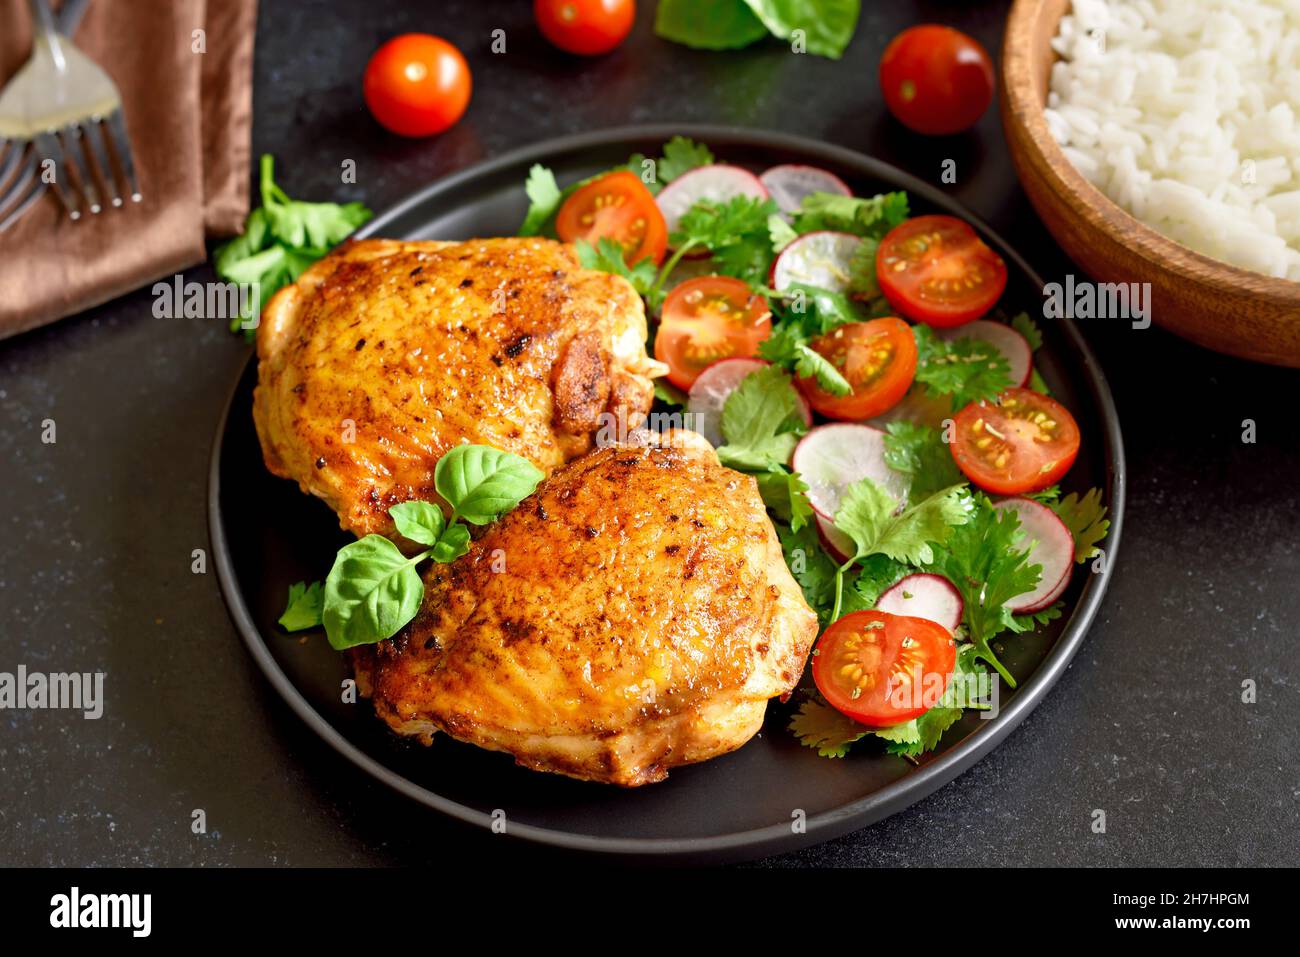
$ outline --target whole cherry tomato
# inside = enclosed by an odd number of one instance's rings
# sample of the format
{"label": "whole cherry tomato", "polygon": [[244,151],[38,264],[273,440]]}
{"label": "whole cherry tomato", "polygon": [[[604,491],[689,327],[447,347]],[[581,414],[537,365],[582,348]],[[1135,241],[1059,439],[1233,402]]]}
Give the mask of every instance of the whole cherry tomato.
{"label": "whole cherry tomato", "polygon": [[383,44],[370,59],[363,79],[363,92],[368,108],[377,121],[392,132],[409,137],[422,137],[442,132],[454,125],[464,113],[470,99],[472,83],[469,67],[459,50],[447,41],[427,34],[404,34],[396,37]]}

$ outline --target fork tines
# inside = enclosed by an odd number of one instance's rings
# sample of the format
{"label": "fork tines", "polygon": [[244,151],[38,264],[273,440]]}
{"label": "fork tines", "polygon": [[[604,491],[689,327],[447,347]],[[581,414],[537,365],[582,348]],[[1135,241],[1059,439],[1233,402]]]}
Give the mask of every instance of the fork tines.
{"label": "fork tines", "polygon": [[96,117],[34,136],[33,145],[42,162],[50,162],[54,165],[53,190],[71,219],[79,219],[84,210],[94,215],[102,211],[101,190],[113,207],[123,206],[123,192],[135,203],[141,200],[129,143],[121,110],[117,109],[105,117]]}
{"label": "fork tines", "polygon": [[37,201],[44,190],[44,185],[37,175],[37,166],[35,156],[27,147],[27,142],[0,139],[0,233],[4,231],[18,219]]}

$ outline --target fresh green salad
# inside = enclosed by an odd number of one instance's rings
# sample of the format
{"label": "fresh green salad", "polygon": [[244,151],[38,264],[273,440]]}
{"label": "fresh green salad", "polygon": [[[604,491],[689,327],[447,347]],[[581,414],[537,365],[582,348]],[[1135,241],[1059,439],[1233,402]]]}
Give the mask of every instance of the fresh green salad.
{"label": "fresh green salad", "polygon": [[910,757],[932,750],[966,709],[987,708],[995,676],[1014,689],[1017,680],[1000,659],[1008,643],[1059,618],[1075,564],[1101,566],[1108,523],[1100,490],[1061,492],[1079,450],[1081,433],[1070,411],[1054,398],[1033,361],[1043,336],[1031,317],[1004,309],[1007,266],[966,222],[948,215],[913,215],[902,191],[860,197],[830,171],[799,165],[776,166],[759,174],[719,160],[706,145],[677,137],[656,156],[634,155],[623,165],[561,188],[551,169],[534,165],[525,186],[530,205],[519,234],[550,236],[574,243],[583,266],[624,276],[644,298],[653,321],[652,349],[670,371],[656,392],[661,408],[689,414],[688,424],[712,440],[724,465],[754,476],[783,546],[786,560],[823,628],[791,727],[803,743],[832,758],[864,738],[881,738],[887,751]]}

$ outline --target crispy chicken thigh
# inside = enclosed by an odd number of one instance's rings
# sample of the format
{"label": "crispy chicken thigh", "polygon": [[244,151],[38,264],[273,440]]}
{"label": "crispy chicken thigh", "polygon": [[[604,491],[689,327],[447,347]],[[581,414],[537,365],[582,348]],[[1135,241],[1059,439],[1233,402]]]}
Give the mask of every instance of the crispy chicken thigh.
{"label": "crispy chicken thigh", "polygon": [[582,269],[571,247],[550,240],[518,238],[459,242],[363,240],[347,244],[317,263],[268,302],[258,332],[259,380],[254,397],[254,417],[268,469],[323,499],[339,514],[341,527],[358,534],[394,534],[387,509],[409,499],[436,500],[433,483],[435,463],[448,448],[467,440],[523,455],[546,472],[589,450],[607,412],[635,426],[653,402],[652,378],[664,368],[645,354],[646,324],[641,298],[622,277]]}
{"label": "crispy chicken thigh", "polygon": [[791,692],[801,675],[818,623],[787,567],[753,478],[721,467],[708,443],[692,433],[675,432],[672,447],[662,447],[643,432],[640,446],[606,446],[555,471],[532,495],[475,541],[468,554],[448,565],[431,565],[425,574],[425,600],[417,617],[391,640],[353,651],[360,689],[372,696],[377,713],[397,732],[429,741],[435,731],[514,756],[519,765],[587,780],[632,786],[663,780],[671,767],[705,760],[738,749],[760,729],[768,699]]}

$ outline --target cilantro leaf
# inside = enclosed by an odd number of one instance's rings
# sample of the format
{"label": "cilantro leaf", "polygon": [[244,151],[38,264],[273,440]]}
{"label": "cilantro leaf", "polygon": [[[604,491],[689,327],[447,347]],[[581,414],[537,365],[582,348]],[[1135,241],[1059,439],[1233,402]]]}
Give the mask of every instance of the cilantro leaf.
{"label": "cilantro leaf", "polygon": [[1096,545],[1108,535],[1110,523],[1105,517],[1108,509],[1101,504],[1101,490],[1093,487],[1080,498],[1077,493],[1070,493],[1058,502],[1048,504],[1071,532],[1075,543],[1075,561],[1080,564],[1099,554],[1100,550]]}
{"label": "cilantro leaf", "polygon": [[760,343],[759,355],[778,366],[788,368],[801,378],[815,378],[820,387],[833,395],[842,396],[852,393],[852,387],[831,362],[808,346],[809,338],[801,326],[794,322],[783,322],[775,325],[769,338]]}
{"label": "cilantro leaf", "polygon": [[664,145],[662,155],[657,164],[656,171],[656,179],[660,185],[666,184],[691,169],[713,164],[716,159],[708,147],[683,136],[674,136]]}
{"label": "cilantro leaf", "polygon": [[940,702],[910,723],[915,725],[915,737],[912,741],[899,742],[899,746],[886,749],[893,753],[914,756],[935,749],[946,730],[958,721],[966,708],[980,707],[989,687],[987,673],[977,659],[976,646],[968,644],[960,647],[956,656],[953,674]]}
{"label": "cilantro leaf", "polygon": [[967,337],[948,340],[938,338],[928,326],[916,325],[913,330],[919,353],[915,380],[924,384],[932,396],[951,396],[954,407],[959,408],[979,400],[992,398],[1011,386],[1009,363],[1005,356],[986,342]]}
{"label": "cilantro leaf", "polygon": [[972,497],[973,507],[966,524],[953,528],[944,548],[935,551],[931,560],[923,563],[925,569],[946,576],[959,591],[964,603],[963,620],[978,657],[994,666],[1012,688],[1016,687],[1015,680],[999,662],[989,645],[994,637],[1014,625],[1011,613],[1005,604],[1011,598],[1032,590],[1038,584],[1042,568],[1028,563],[1029,549],[1019,550],[1016,545],[1020,526],[1019,518],[1013,509],[996,510],[985,495]]}
{"label": "cilantro leaf", "polygon": [[878,553],[867,556],[861,560],[857,579],[850,587],[846,595],[844,610],[845,614],[860,608],[874,608],[881,595],[905,576],[911,573],[910,567],[883,554]]}
{"label": "cilantro leaf", "polygon": [[909,475],[911,479],[908,494],[910,502],[914,504],[939,490],[965,481],[938,429],[908,421],[896,421],[887,426],[884,459],[887,465],[899,472]]}
{"label": "cilantro leaf", "polygon": [[815,748],[820,757],[842,758],[847,755],[849,746],[871,732],[871,728],[857,722],[820,700],[812,699],[803,703],[790,721],[790,729],[804,746]]}
{"label": "cilantro leaf", "polygon": [[942,545],[955,527],[966,524],[971,508],[965,485],[956,485],[936,492],[897,515],[898,503],[882,485],[869,478],[864,478],[847,487],[834,518],[835,527],[849,537],[856,547],[854,560],[875,554],[882,554],[897,561],[920,565],[934,561],[932,543]]}
{"label": "cilantro leaf", "polygon": [[1021,633],[1035,630],[1039,627],[1059,618],[1063,613],[1064,601],[1059,601],[1039,611],[1021,615],[1012,615],[1009,630],[1016,633]]}
{"label": "cilantro leaf", "polygon": [[792,242],[798,238],[798,234],[782,215],[778,213],[768,217],[768,229],[769,237],[774,253],[780,253]]}
{"label": "cilantro leaf", "polygon": [[308,585],[303,581],[290,586],[286,609],[277,621],[286,631],[293,632],[319,627],[322,623],[322,614],[324,601],[323,582],[317,581]]}
{"label": "cilantro leaf", "polygon": [[1037,492],[1025,493],[1026,497],[1050,507],[1060,499],[1061,491],[1059,484],[1054,484]]}
{"label": "cilantro leaf", "polygon": [[865,316],[845,295],[825,288],[792,281],[778,294],[785,302],[784,316],[792,314],[800,317],[800,325],[806,330],[821,334],[825,334],[842,325],[863,320]]}
{"label": "cilantro leaf", "polygon": [[876,272],[876,258],[879,242],[876,238],[866,237],[856,248],[850,261],[850,277],[849,290],[854,296],[865,299],[873,299],[881,295]]}
{"label": "cilantro leaf", "polygon": [[803,427],[803,421],[799,413],[800,400],[787,373],[778,366],[766,366],[747,375],[725,400],[721,418],[721,431],[726,443],[718,449],[718,455],[723,464],[754,470],[764,470],[787,463]]}
{"label": "cilantro leaf", "polygon": [[852,386],[831,362],[806,344],[801,343],[796,346],[794,361],[794,370],[797,375],[804,378],[814,378],[821,389],[835,396],[846,396],[852,393]]}
{"label": "cilantro leaf", "polygon": [[623,247],[607,237],[601,237],[595,247],[581,238],[575,242],[575,250],[580,263],[585,268],[615,274],[627,279],[640,295],[647,296],[656,279],[656,267],[650,258],[642,258],[634,266],[629,266],[625,260]]}
{"label": "cilantro leaf", "polygon": [[828,623],[834,600],[838,576],[836,566],[821,546],[816,530],[810,523],[798,529],[783,527],[777,529],[787,566],[800,586],[808,603],[818,614],[822,624]]}
{"label": "cilantro leaf", "polygon": [[1042,334],[1036,323],[1025,312],[1021,312],[1010,320],[1011,327],[1021,334],[1030,345],[1031,350],[1036,351],[1042,346]]}
{"label": "cilantro leaf", "polygon": [[530,205],[523,223],[518,230],[519,236],[530,236],[539,235],[547,222],[556,214],[563,199],[563,194],[558,185],[553,172],[548,168],[538,163],[531,167],[525,185],[525,189]]}
{"label": "cilantro leaf", "polygon": [[1052,394],[1050,389],[1036,367],[1032,367],[1029,386],[1032,390],[1048,396]]}
{"label": "cilantro leaf", "polygon": [[958,721],[966,708],[986,707],[982,699],[988,695],[989,684],[987,672],[979,662],[975,646],[967,644],[958,648],[953,673],[939,702],[916,719],[886,727],[873,727],[862,724],[836,710],[818,696],[804,703],[792,718],[790,728],[803,745],[817,749],[820,757],[845,758],[851,745],[869,736],[885,741],[887,753],[912,757],[935,749],[946,730]]}
{"label": "cilantro leaf", "polygon": [[793,227],[800,234],[814,231],[827,230],[851,233],[860,236],[878,239],[908,218],[908,198],[905,192],[898,191],[865,198],[818,192],[806,195],[794,217]]}
{"label": "cilantro leaf", "polygon": [[712,254],[716,272],[740,278],[754,286],[760,285],[766,278],[773,256],[768,226],[769,217],[776,213],[776,205],[771,199],[763,200],[748,196],[736,196],[724,202],[700,200],[682,215],[669,240],[680,254],[684,249],[705,248]]}
{"label": "cilantro leaf", "polygon": [[780,468],[754,474],[761,497],[768,508],[783,522],[796,531],[808,524],[814,512],[807,496],[808,486],[797,473]]}

